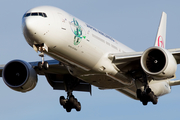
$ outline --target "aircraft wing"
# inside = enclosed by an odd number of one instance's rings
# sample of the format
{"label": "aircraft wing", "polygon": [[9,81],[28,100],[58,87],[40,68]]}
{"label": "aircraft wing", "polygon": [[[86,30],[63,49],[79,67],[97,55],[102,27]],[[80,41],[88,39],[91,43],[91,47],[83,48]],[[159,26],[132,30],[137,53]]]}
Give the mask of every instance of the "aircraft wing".
{"label": "aircraft wing", "polygon": [[143,52],[130,52],[126,53],[119,53],[109,54],[109,58],[114,61],[112,62],[115,63],[117,65],[125,63],[130,62],[137,60],[139,60]]}
{"label": "aircraft wing", "polygon": [[[144,52],[130,52],[126,53],[115,53],[109,54],[109,59],[113,60],[112,61],[112,63],[114,63],[121,71],[125,72],[132,71],[130,70],[142,67],[140,65],[140,60],[143,53]],[[177,49],[168,49],[169,52],[172,53],[172,54],[174,57],[178,65],[179,63],[180,65],[180,48],[175,48]]]}
{"label": "aircraft wing", "polygon": [[[49,83],[53,88],[55,90],[66,90],[64,78],[64,76],[74,80],[75,79],[76,78],[71,75],[69,73],[66,67],[67,66],[65,66],[60,62],[56,60],[49,60],[47,61],[49,65],[49,66],[48,70],[42,69],[43,70],[39,70],[38,65],[38,63],[41,61],[33,62],[29,62],[29,63],[35,70],[37,74],[41,75],[45,75],[45,76],[47,79]],[[74,91],[78,91],[89,92],[91,93],[91,86],[90,84],[83,81],[77,78],[76,79],[77,81],[78,79],[79,84],[74,88],[73,89]],[[4,65],[0,65],[0,77],[2,77],[2,74],[3,68],[6,66]]]}

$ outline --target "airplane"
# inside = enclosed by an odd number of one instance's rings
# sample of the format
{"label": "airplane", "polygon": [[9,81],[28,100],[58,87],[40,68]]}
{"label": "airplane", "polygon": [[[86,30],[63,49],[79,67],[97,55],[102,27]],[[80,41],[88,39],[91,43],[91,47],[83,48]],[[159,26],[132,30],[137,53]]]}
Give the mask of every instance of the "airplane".
{"label": "airplane", "polygon": [[[22,16],[22,30],[26,41],[38,54],[42,59],[41,61],[29,62],[16,59],[11,61],[6,64],[0,66],[0,77],[2,77],[5,84],[12,89],[19,92],[27,92],[34,89],[38,80],[38,75],[44,75],[51,86],[54,90],[65,90],[67,93],[67,97],[61,96],[60,95],[59,102],[67,112],[71,112],[72,109],[76,109],[76,111],[81,111],[81,104],[73,94],[73,91],[89,92],[91,95],[91,85],[95,86],[102,90],[109,89],[114,89],[122,93],[135,100],[139,100],[144,106],[151,102],[155,105],[157,104],[160,97],[171,92],[171,86],[180,85],[180,80],[171,80],[176,78],[175,73],[177,69],[177,66],[180,62],[180,48],[172,49],[165,49],[166,41],[166,30],[167,14],[163,11],[161,18],[154,46],[150,47],[144,51],[137,52],[121,43],[110,36],[104,33],[92,26],[84,22],[70,14],[58,8],[50,6],[39,6],[29,10]],[[53,60],[45,60],[44,57],[45,54],[53,58]]]}

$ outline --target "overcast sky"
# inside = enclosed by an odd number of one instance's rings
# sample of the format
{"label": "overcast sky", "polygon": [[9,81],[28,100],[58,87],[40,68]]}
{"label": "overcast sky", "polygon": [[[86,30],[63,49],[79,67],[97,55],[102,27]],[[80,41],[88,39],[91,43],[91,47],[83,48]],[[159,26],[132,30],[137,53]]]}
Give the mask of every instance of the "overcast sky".
{"label": "overcast sky", "polygon": [[[168,18],[167,25],[167,40],[166,48],[180,48],[180,0],[153,0],[149,1],[141,0],[69,0],[13,0],[1,0],[0,5],[0,37],[0,64],[5,64],[14,59],[19,59],[27,61],[36,61],[41,59],[38,55],[26,42],[22,33],[21,26],[21,20],[24,13],[31,8],[43,5],[48,5],[58,7],[71,14],[111,36],[117,40],[137,51],[143,51],[154,45],[154,43],[162,11],[167,13]],[[65,119],[68,120],[72,119],[79,120],[91,120],[95,119],[100,120],[133,120],[131,119],[148,120],[155,119],[162,120],[172,120],[179,119],[180,105],[180,86],[172,87],[172,91],[171,93],[160,98],[157,105],[153,105],[150,102],[147,106],[143,106],[140,101],[136,101],[114,90],[100,90],[93,86],[92,96],[88,93],[78,92],[74,92],[75,95],[81,103],[82,107],[81,113],[74,110],[70,113],[66,113],[66,112],[59,103],[59,97],[67,94],[63,91],[54,91],[48,83],[45,77],[39,75],[39,80],[35,89],[27,93],[20,93],[12,90],[6,86],[0,77],[0,120],[61,120]],[[180,79],[180,71],[178,67],[176,78],[176,79]],[[44,59],[51,59],[49,56]]]}

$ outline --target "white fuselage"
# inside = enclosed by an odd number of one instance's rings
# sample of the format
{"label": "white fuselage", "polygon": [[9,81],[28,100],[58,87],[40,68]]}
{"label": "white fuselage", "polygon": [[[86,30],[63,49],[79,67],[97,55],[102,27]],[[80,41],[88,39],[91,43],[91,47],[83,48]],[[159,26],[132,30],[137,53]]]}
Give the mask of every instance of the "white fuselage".
{"label": "white fuselage", "polygon": [[[127,77],[128,76],[118,75],[118,70],[112,62],[108,57],[109,53],[115,53],[134,52],[134,51],[111,37],[88,24],[69,14],[60,9],[53,7],[45,6],[34,8],[26,12],[23,18],[23,33],[26,39],[30,46],[37,44],[45,44],[48,48],[45,53],[53,58],[58,60],[65,64],[67,68],[73,71],[73,75],[78,77],[85,81],[98,87],[104,89],[108,88],[112,88],[116,89],[125,87],[126,86],[133,85],[132,80]],[[45,13],[47,16],[40,16],[39,12],[40,13]],[[109,85],[108,80],[111,78],[112,81]],[[110,75],[115,76],[114,80]],[[32,15],[27,15],[28,12]],[[32,14],[33,13],[39,13],[37,14]]]}

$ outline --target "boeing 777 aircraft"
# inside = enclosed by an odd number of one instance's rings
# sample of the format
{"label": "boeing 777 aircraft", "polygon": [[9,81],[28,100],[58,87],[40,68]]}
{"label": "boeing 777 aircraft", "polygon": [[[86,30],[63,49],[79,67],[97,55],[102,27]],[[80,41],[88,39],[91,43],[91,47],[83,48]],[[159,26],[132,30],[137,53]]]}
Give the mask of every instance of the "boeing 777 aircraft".
{"label": "boeing 777 aircraft", "polygon": [[[91,84],[101,89],[114,89],[128,96],[133,99],[141,101],[143,105],[147,105],[150,102],[157,104],[159,97],[166,94],[170,93],[171,89],[171,86],[180,85],[180,80],[174,80],[177,66],[180,62],[180,48],[167,50],[165,47],[166,43],[166,27],[167,15],[163,11],[154,46],[150,47],[144,51],[140,52],[136,52],[113,38],[90,25],[58,8],[49,6],[40,6],[27,11],[22,18],[22,28],[23,34],[27,42],[39,55],[42,59],[42,61],[36,62],[28,62],[21,60],[13,60],[4,65],[0,65],[0,75],[7,86],[16,91],[23,92],[27,92],[33,89],[36,85],[38,79],[37,75],[45,75],[48,82],[54,90],[65,90],[67,93],[67,97],[61,96],[59,100],[64,109],[69,113],[72,109],[81,110],[81,103],[73,96],[73,91],[91,92]],[[44,60],[44,54],[45,54],[53,58],[55,60]]]}

